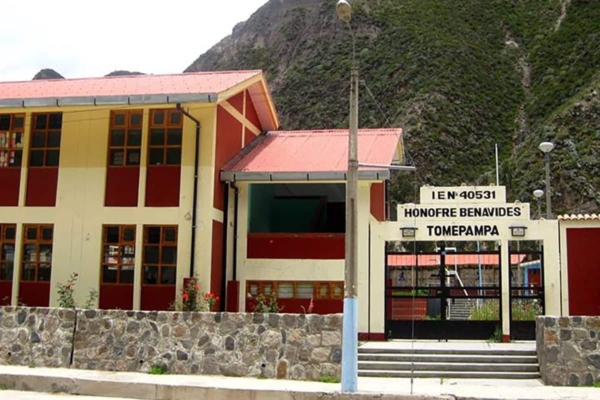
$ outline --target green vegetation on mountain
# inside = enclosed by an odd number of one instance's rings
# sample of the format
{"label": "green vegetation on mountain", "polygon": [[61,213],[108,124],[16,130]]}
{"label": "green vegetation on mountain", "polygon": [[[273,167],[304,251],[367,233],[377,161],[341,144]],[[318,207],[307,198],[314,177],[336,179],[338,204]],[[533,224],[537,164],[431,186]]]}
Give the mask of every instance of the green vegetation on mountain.
{"label": "green vegetation on mountain", "polygon": [[[545,139],[557,144],[552,156],[553,205],[557,213],[597,212],[600,205],[600,1],[592,0],[354,0],[352,25],[356,35],[356,51],[361,73],[360,127],[403,126],[409,162],[419,167],[416,177],[401,172],[394,181],[394,195],[398,201],[414,200],[415,186],[424,185],[489,184],[495,182],[494,146],[499,145],[501,166],[501,183],[508,185],[510,200],[531,201],[533,189],[544,188],[543,158],[536,146]],[[271,0],[244,23],[237,26],[232,34],[199,58],[186,70],[263,69],[266,73],[285,129],[346,127],[348,123],[348,88],[352,43],[348,28],[335,17],[335,0]]]}

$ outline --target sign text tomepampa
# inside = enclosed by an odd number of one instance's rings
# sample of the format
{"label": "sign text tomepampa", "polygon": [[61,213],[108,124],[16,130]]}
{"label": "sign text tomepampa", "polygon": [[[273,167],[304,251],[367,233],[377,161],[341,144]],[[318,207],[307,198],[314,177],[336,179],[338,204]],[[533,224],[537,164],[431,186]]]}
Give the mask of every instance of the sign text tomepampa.
{"label": "sign text tomepampa", "polygon": [[505,203],[505,188],[500,186],[486,187],[464,187],[421,187],[421,204],[404,204],[398,206],[398,219],[402,226],[414,226],[418,231],[418,235],[421,239],[442,237],[459,239],[464,238],[492,238],[501,236],[511,223],[528,221],[530,212],[528,203]]}

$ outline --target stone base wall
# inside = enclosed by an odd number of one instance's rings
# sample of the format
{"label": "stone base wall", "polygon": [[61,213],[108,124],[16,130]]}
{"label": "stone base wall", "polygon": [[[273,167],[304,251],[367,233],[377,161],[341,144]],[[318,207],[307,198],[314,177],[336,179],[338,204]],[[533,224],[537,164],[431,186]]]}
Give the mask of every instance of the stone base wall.
{"label": "stone base wall", "polygon": [[589,386],[600,380],[600,346],[599,342],[600,330],[600,317],[559,317],[543,316],[536,319],[537,350],[541,375],[545,384],[556,386]]}
{"label": "stone base wall", "polygon": [[24,307],[0,307],[0,365],[12,365],[46,367],[69,367],[70,365],[76,318],[76,311],[68,309],[32,308]]}
{"label": "stone base wall", "polygon": [[168,373],[263,377],[280,379],[315,380],[324,375],[340,378],[341,372],[342,315],[212,313],[120,311],[20,308],[0,307],[0,364],[75,368],[97,370],[147,372],[154,367],[159,367]]}

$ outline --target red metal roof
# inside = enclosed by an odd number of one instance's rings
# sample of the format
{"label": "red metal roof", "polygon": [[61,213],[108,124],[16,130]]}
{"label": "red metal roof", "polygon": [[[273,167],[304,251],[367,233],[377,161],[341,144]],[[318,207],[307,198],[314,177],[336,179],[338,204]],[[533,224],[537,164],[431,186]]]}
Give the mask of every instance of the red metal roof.
{"label": "red metal roof", "polygon": [[[258,143],[243,156],[235,158],[224,167],[223,171],[240,172],[268,173],[291,172],[343,172],[347,170],[348,156],[348,130],[314,130],[310,131],[277,131],[269,132],[260,138]],[[358,146],[358,158],[361,163],[389,165],[394,161],[402,133],[402,129],[360,129],[359,133]],[[365,170],[369,168],[360,168]]]}
{"label": "red metal roof", "polygon": [[0,82],[0,99],[62,98],[67,97],[102,96],[149,95],[215,93],[220,93],[257,75],[261,74],[261,71],[230,71],[226,72],[200,72],[166,75],[137,75],[94,78],[43,80],[16,82]]}
{"label": "red metal roof", "polygon": [[[499,265],[499,256],[495,254],[483,254],[479,255],[475,254],[460,254],[456,255],[450,254],[446,254],[446,266],[461,265],[477,265],[480,263],[483,265]],[[392,254],[388,256],[388,266],[415,266],[415,255],[404,255]],[[439,266],[440,259],[440,255],[418,255],[418,266],[420,267]],[[513,254],[511,257],[511,264],[516,264],[523,261],[526,256],[522,254]]]}

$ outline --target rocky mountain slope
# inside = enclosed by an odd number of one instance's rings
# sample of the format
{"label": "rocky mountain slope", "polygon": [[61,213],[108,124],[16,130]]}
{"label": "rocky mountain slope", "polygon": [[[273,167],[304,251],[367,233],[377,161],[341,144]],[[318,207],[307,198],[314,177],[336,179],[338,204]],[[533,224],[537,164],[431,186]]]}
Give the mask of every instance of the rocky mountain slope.
{"label": "rocky mountain slope", "polygon": [[[545,139],[557,144],[552,156],[553,203],[556,213],[598,212],[600,204],[600,2],[595,0],[372,0],[353,0],[354,13],[352,23],[356,36],[357,57],[361,70],[360,127],[403,126],[410,163],[419,167],[416,176],[401,172],[394,183],[394,195],[398,201],[412,200],[419,185],[489,184],[495,181],[494,146],[500,146],[501,183],[508,185],[510,200],[531,201],[533,189],[544,188],[543,160],[537,145]],[[247,21],[236,26],[233,33],[196,60],[186,71],[260,68],[266,70],[284,128],[346,127],[348,123],[348,85],[352,43],[348,28],[335,17],[335,0],[270,0]]]}
{"label": "rocky mountain slope", "polygon": [[64,79],[64,77],[53,69],[42,69],[34,76],[32,80],[36,80],[55,79]]}

